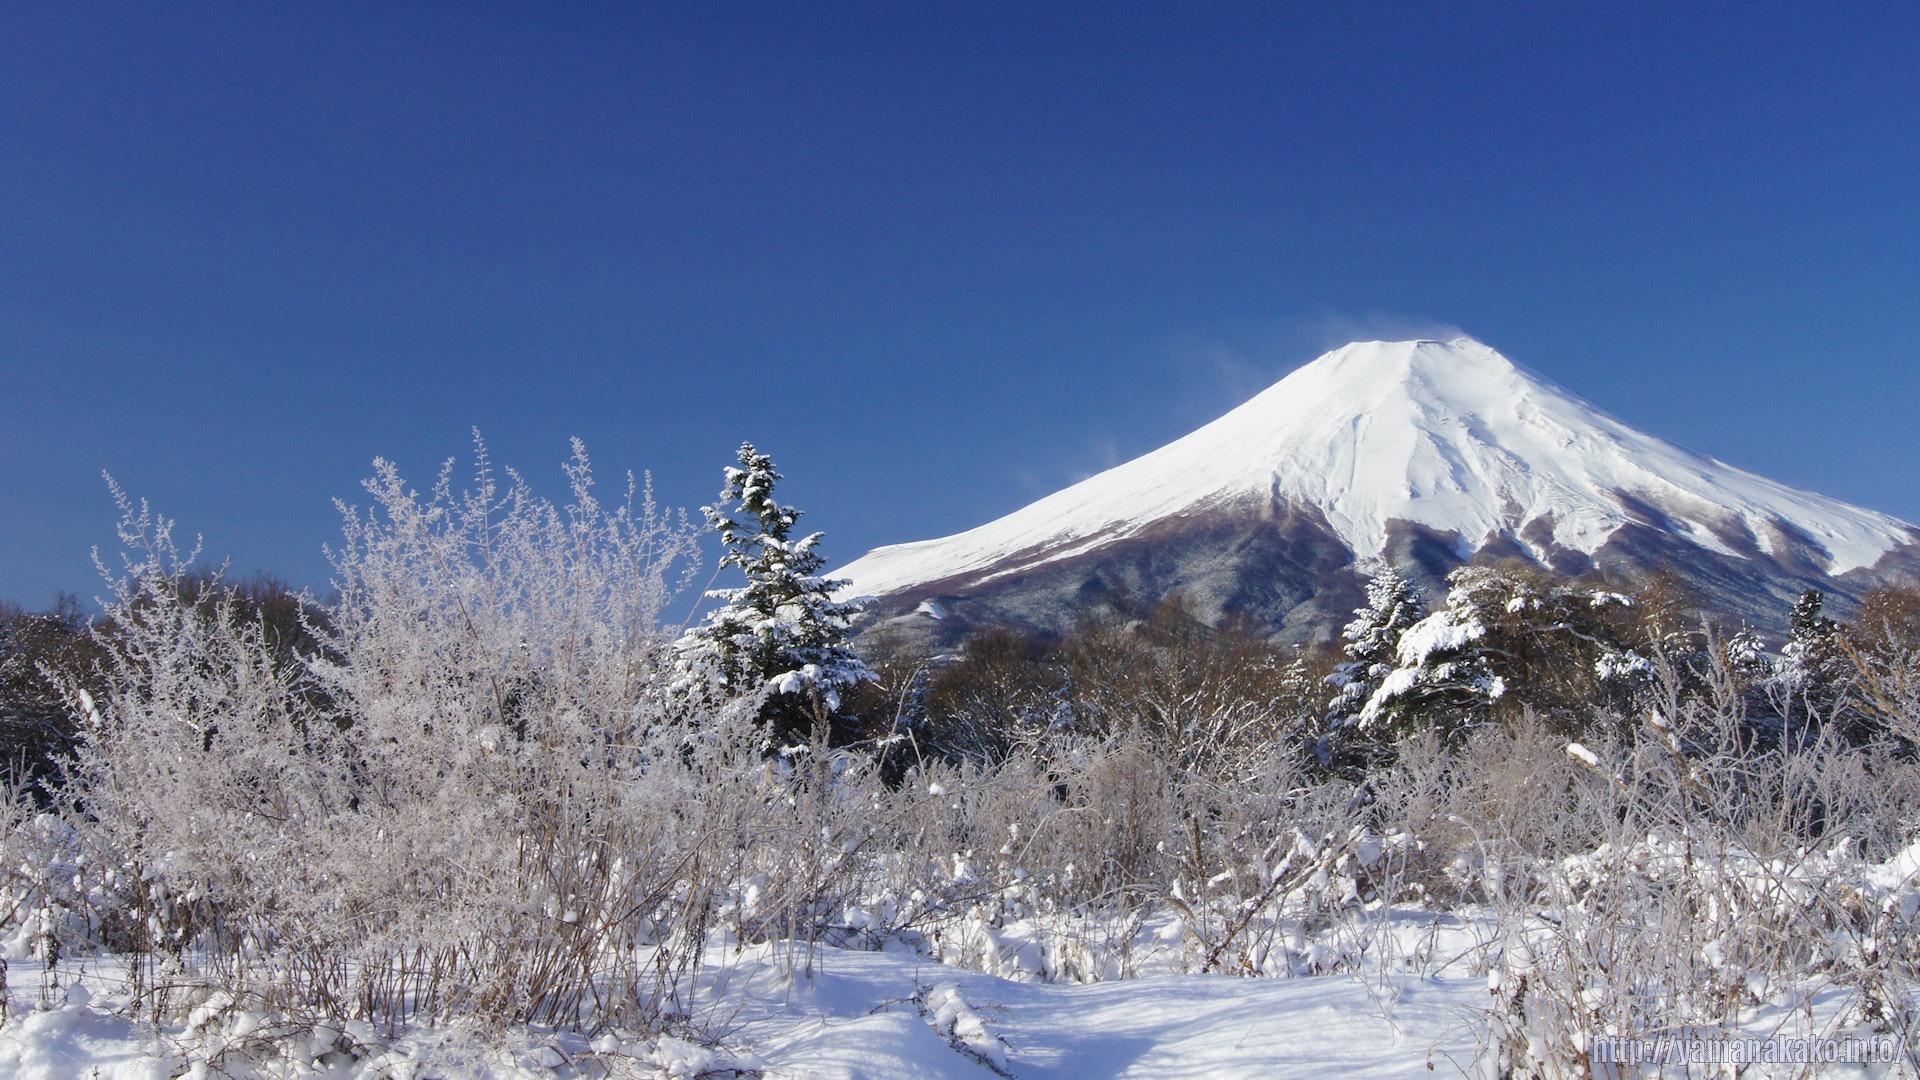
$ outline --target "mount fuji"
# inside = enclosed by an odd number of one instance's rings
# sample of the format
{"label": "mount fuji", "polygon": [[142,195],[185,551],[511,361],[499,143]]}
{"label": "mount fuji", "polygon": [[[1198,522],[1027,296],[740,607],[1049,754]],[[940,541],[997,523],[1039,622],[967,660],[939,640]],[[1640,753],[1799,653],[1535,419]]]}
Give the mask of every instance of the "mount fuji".
{"label": "mount fuji", "polygon": [[1389,562],[1436,592],[1445,573],[1463,562],[1520,558],[1568,575],[1596,574],[1628,582],[1664,568],[1677,574],[1708,612],[1778,631],[1792,598],[1811,585],[1845,603],[1874,582],[1920,570],[1920,529],[1889,516],[1789,487],[1634,430],[1475,340],[1355,342],[1318,358],[1212,423],[1176,441],[969,531],[938,539],[878,548],[833,574],[851,582],[840,595],[876,597],[866,626],[885,625],[916,639],[951,642],[975,627],[1003,624],[1044,631],[1063,630],[1096,605],[1141,607],[1178,592],[1207,620],[1239,616],[1293,640],[1325,639],[1344,622],[1371,567]]}

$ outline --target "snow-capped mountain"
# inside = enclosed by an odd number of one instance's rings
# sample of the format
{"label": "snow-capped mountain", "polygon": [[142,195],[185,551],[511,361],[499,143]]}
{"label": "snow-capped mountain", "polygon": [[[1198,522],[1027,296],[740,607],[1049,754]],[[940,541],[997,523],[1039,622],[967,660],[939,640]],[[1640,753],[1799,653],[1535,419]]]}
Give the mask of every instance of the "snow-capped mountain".
{"label": "snow-capped mountain", "polygon": [[1787,599],[1809,584],[1846,596],[1878,575],[1915,566],[1920,532],[1904,521],[1781,484],[1636,431],[1471,338],[1448,341],[1358,342],[1325,354],[1200,430],[984,525],[949,537],[876,549],[834,574],[853,583],[842,594],[876,596],[878,618],[916,633],[950,638],[968,626],[1005,622],[1039,628],[1068,626],[1088,603],[1117,599],[1148,603],[1179,590],[1209,618],[1237,612],[1299,637],[1319,636],[1345,617],[1366,564],[1384,559],[1427,579],[1473,558],[1523,557],[1570,574],[1596,570],[1630,576],[1671,566],[1717,611],[1776,626]]}

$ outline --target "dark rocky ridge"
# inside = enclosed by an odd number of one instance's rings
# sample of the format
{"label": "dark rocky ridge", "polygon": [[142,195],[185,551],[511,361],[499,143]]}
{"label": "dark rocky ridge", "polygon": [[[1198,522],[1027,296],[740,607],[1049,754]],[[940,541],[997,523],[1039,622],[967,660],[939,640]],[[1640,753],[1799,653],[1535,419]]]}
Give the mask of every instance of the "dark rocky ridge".
{"label": "dark rocky ridge", "polygon": [[[942,579],[879,599],[860,620],[860,630],[924,649],[950,648],[978,629],[1000,625],[1042,635],[1062,633],[1093,611],[1142,612],[1176,593],[1209,624],[1236,618],[1266,629],[1277,641],[1317,643],[1333,640],[1361,600],[1365,572],[1315,507],[1287,499],[1220,504],[1161,520],[1135,533],[1050,562],[1040,550],[983,571]],[[1407,521],[1390,521],[1384,558],[1436,599],[1444,595],[1446,574],[1465,563],[1522,562],[1561,574],[1629,588],[1667,570],[1690,592],[1702,616],[1723,627],[1749,626],[1771,640],[1784,636],[1790,604],[1807,588],[1819,588],[1831,598],[1829,610],[1843,614],[1867,591],[1881,583],[1920,580],[1920,538],[1885,555],[1875,566],[1829,576],[1824,551],[1789,526],[1779,526],[1771,555],[1745,529],[1716,535],[1739,555],[1712,552],[1661,527],[1664,514],[1645,502],[1621,496],[1639,512],[1593,554],[1551,545],[1551,528],[1536,519],[1510,534],[1488,537],[1464,559],[1458,537]]]}

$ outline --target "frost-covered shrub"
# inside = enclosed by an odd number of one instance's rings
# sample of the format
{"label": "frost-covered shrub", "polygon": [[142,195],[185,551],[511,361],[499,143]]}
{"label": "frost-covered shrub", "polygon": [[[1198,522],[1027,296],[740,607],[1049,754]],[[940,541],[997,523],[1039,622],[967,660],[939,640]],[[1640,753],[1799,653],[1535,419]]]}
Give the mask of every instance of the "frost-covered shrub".
{"label": "frost-covered shrub", "polygon": [[1503,897],[1514,873],[1538,862],[1589,848],[1603,832],[1577,791],[1577,765],[1565,755],[1566,740],[1550,732],[1536,717],[1524,714],[1512,724],[1485,726],[1450,747],[1435,731],[1415,732],[1393,746],[1391,765],[1376,770],[1367,783],[1371,799],[1366,820],[1378,831],[1412,837],[1402,873],[1400,899],[1452,909]]}
{"label": "frost-covered shrub", "polygon": [[44,1000],[57,992],[59,962],[64,956],[86,950],[101,939],[110,898],[97,890],[88,890],[78,872],[86,861],[84,847],[73,829],[57,815],[37,809],[23,782],[0,781],[0,1022],[8,1012],[6,976],[8,962],[40,961],[46,974],[39,990]]}
{"label": "frost-covered shrub", "polygon": [[944,960],[1018,979],[1104,980],[1161,971],[1291,974],[1340,970],[1364,950],[1364,907],[1396,893],[1405,837],[1382,837],[1363,823],[1364,811],[1345,784],[1310,782],[1295,748],[1277,748],[1231,781],[1208,780],[1174,771],[1136,732],[1022,750],[996,765],[926,766],[894,795],[908,825],[894,836],[879,879],[891,897],[887,911],[909,913],[901,928]]}
{"label": "frost-covered shrub", "polygon": [[310,629],[324,645],[297,667],[283,662],[261,621],[242,618],[233,593],[182,588],[191,561],[174,548],[170,523],[123,499],[126,564],[111,579],[106,696],[81,699],[86,730],[70,793],[98,882],[131,912],[128,947],[142,955],[156,1013],[175,983],[208,980],[277,1008],[336,1016],[472,1015],[503,1020],[578,1023],[619,1011],[639,1021],[673,1005],[679,971],[705,938],[706,905],[683,901],[710,888],[689,872],[701,847],[716,842],[702,807],[710,774],[750,772],[739,706],[675,713],[657,691],[666,650],[656,619],[692,551],[693,531],[631,488],[625,505],[603,507],[576,446],[570,505],[554,507],[518,479],[500,488],[483,459],[474,488],[456,495],[449,468],[426,497],[413,492],[390,465],[378,462],[369,513],[347,510],[345,544],[333,554],[339,598]]}
{"label": "frost-covered shrub", "polygon": [[1576,844],[1538,852],[1491,838],[1476,840],[1484,880],[1487,862],[1503,864],[1502,889],[1482,880],[1482,892],[1497,921],[1485,954],[1493,1000],[1488,1016],[1488,1062],[1514,1075],[1589,1076],[1592,1039],[1602,1035],[1641,1038],[1684,1031],[1738,1033],[1758,1015],[1788,1018],[1820,995],[1838,996],[1823,1023],[1848,1030],[1916,1034],[1911,992],[1920,982],[1920,952],[1913,949],[1920,896],[1914,889],[1910,810],[1920,776],[1890,745],[1855,747],[1832,728],[1805,742],[1757,747],[1739,712],[1690,695],[1671,712],[1651,710],[1636,739],[1569,745],[1561,812],[1589,834]]}

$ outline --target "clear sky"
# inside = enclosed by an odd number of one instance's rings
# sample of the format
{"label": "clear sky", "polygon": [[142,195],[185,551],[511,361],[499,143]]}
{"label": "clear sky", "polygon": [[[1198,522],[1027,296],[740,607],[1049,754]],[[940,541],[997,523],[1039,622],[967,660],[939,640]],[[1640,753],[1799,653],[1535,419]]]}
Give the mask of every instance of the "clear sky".
{"label": "clear sky", "polygon": [[1643,429],[1781,480],[1920,521],[1920,15],[1912,5],[1576,5],[668,4],[95,5],[64,0],[0,6],[0,597],[41,607],[60,590],[96,595],[88,549],[113,542],[106,469],[234,565],[324,587],[335,496],[353,499],[376,454],[423,483],[481,427],[495,455],[558,496],[568,436],[584,437],[604,477],[652,468],[669,503],[709,501],[743,437],[772,452],[836,564],[872,546],[957,532],[1189,431],[1321,350],[1348,340],[1457,326]]}

